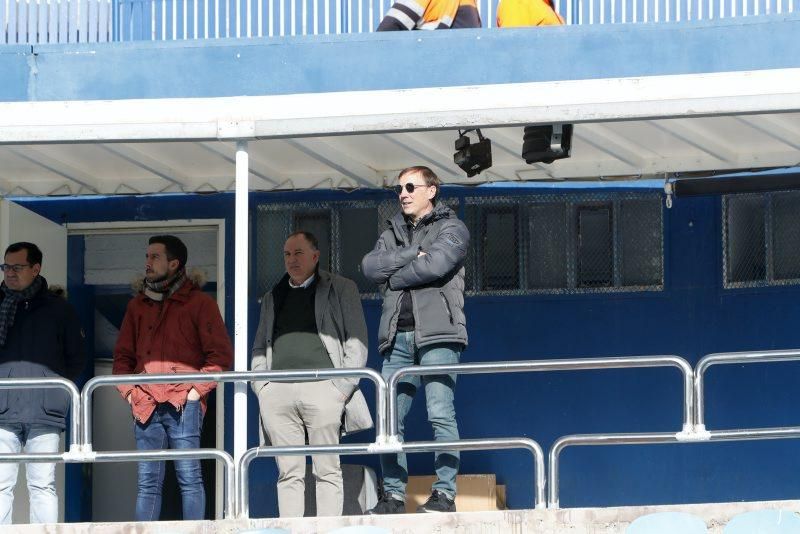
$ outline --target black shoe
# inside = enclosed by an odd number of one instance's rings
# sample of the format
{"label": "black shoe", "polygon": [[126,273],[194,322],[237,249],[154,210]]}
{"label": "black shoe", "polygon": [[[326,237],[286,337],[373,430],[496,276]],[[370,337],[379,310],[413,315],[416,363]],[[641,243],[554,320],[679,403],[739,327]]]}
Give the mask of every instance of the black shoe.
{"label": "black shoe", "polygon": [[446,494],[437,490],[433,490],[431,495],[425,504],[422,505],[417,508],[417,513],[431,513],[452,512],[456,512],[456,508],[454,500],[449,498]]}
{"label": "black shoe", "polygon": [[405,512],[405,503],[401,500],[388,495],[384,495],[374,508],[371,509],[366,512],[369,515],[400,514]]}

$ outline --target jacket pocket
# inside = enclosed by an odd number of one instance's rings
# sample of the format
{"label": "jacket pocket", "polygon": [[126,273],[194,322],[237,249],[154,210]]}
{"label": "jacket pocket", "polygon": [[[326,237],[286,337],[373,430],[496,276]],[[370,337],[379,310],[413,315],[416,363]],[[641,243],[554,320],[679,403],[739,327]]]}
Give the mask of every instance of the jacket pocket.
{"label": "jacket pocket", "polygon": [[43,394],[42,407],[45,414],[51,417],[65,418],[68,410],[69,402],[66,392],[60,389],[43,389]]}
{"label": "jacket pocket", "polygon": [[[38,390],[40,393],[42,401],[42,409],[47,416],[54,417],[62,419],[65,418],[69,407],[69,397],[66,391],[59,388],[43,388]],[[52,378],[60,376],[46,368],[41,371],[44,378]]]}
{"label": "jacket pocket", "polygon": [[[198,369],[188,364],[177,362],[167,365],[166,373],[178,374],[195,373],[201,372]],[[181,392],[189,390],[194,385],[189,382],[177,382],[169,385],[167,385],[177,392]]]}
{"label": "jacket pocket", "polygon": [[454,319],[451,307],[448,301],[444,292],[440,290],[440,296],[444,304],[447,315],[448,318],[451,325],[454,324]]}

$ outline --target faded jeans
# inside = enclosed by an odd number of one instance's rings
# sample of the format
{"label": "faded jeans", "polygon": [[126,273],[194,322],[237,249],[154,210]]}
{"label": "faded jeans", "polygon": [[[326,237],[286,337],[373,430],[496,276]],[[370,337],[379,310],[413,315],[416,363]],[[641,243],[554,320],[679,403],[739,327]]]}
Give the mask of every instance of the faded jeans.
{"label": "faded jeans", "polygon": [[[58,453],[61,429],[54,426],[39,424],[14,423],[0,425],[0,453]],[[55,523],[58,519],[58,502],[55,485],[55,463],[26,463],[26,470],[30,504],[30,523]],[[12,520],[13,494],[17,479],[19,463],[0,463],[0,524],[10,524]]]}
{"label": "faded jeans", "polygon": [[[203,417],[200,401],[188,401],[180,411],[168,403],[160,403],[146,424],[135,422],[134,432],[138,450],[166,449],[192,449],[200,447],[200,433]],[[165,467],[165,461],[139,462],[138,469],[138,491],[135,516],[136,521],[157,521],[160,515]],[[174,460],[176,477],[181,491],[183,520],[199,520],[204,518],[205,510],[205,493],[199,460]]]}
{"label": "faded jeans", "polygon": [[[449,441],[458,440],[459,436],[454,405],[454,393],[457,375],[453,375],[405,376],[399,381],[397,402],[399,439],[403,439],[405,419],[411,407],[414,396],[421,385],[424,385],[429,423],[433,426],[434,441]],[[418,348],[414,345],[414,332],[397,332],[391,352],[383,359],[382,376],[388,380],[392,373],[400,368],[415,365],[446,365],[459,363],[462,346],[458,344],[445,343]],[[385,493],[404,499],[408,476],[406,454],[381,455],[381,463]],[[434,464],[437,479],[432,488],[441,491],[453,499],[456,494],[456,478],[460,459],[458,451],[436,451]]]}

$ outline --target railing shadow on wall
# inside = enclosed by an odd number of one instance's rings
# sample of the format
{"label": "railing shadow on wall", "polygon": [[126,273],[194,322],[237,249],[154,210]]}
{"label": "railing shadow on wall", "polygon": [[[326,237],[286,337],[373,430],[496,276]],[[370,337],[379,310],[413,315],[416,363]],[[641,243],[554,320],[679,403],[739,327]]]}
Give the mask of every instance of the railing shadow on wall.
{"label": "railing shadow on wall", "polygon": [[[97,43],[113,41],[155,41],[349,34],[373,32],[391,6],[393,0],[0,0],[0,44],[82,43]],[[580,25],[676,22],[698,20],[713,20],[747,16],[800,12],[800,0],[554,0],[555,8],[567,24]],[[477,0],[484,28],[494,28],[498,0]]]}
{"label": "railing shadow on wall", "polygon": [[[650,356],[518,361],[465,364],[449,366],[417,366],[400,369],[386,380],[374,370],[368,368],[245,372],[191,373],[179,374],[182,380],[193,382],[247,382],[257,380],[288,381],[306,381],[330,378],[366,378],[376,385],[376,438],[374,443],[318,446],[276,447],[253,447],[236,460],[224,451],[210,449],[97,452],[92,448],[91,399],[96,388],[109,385],[176,382],[176,374],[152,375],[120,375],[96,377],[88,381],[81,392],[67,379],[55,378],[0,379],[0,389],[37,388],[62,388],[68,392],[70,401],[70,447],[66,453],[0,454],[0,462],[45,462],[78,463],[173,460],[178,458],[219,460],[225,465],[225,517],[249,517],[248,468],[255,458],[267,456],[323,454],[371,454],[428,452],[438,450],[478,450],[527,449],[534,457],[534,508],[559,508],[559,458],[564,449],[572,446],[684,443],[800,438],[800,427],[706,430],[704,414],[704,374],[712,365],[781,362],[800,360],[800,350],[785,350],[715,354],[706,356],[693,368],[682,358],[675,356]],[[398,438],[396,395],[398,383],[403,376],[451,373],[464,374],[482,374],[579,370],[592,369],[658,367],[675,366],[681,371],[684,387],[682,402],[683,428],[676,432],[589,434],[564,436],[556,440],[549,451],[549,468],[546,474],[543,450],[537,442],[527,437],[465,439],[449,442],[401,442]]]}

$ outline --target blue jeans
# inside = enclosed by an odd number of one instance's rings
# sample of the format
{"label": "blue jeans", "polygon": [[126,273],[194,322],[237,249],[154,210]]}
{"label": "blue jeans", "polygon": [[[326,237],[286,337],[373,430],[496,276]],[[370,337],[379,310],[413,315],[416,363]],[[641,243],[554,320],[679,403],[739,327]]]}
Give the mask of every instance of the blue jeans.
{"label": "blue jeans", "polygon": [[[138,450],[168,449],[191,449],[200,447],[200,430],[202,426],[202,410],[199,401],[188,401],[180,411],[168,403],[159,404],[148,422],[144,424],[136,422],[134,432]],[[135,521],[157,521],[160,516],[165,465],[164,461],[139,462],[138,469],[138,491],[135,516]],[[199,520],[205,517],[205,494],[199,460],[174,460],[177,481],[181,489],[183,520]]]}
{"label": "blue jeans", "polygon": [[[406,376],[398,383],[398,431],[400,439],[403,440],[405,419],[411,407],[414,396],[420,385],[424,385],[428,416],[434,432],[434,440],[439,441],[459,440],[459,436],[454,406],[454,391],[456,383],[456,375],[433,375],[431,376]],[[382,376],[388,380],[392,373],[401,368],[414,365],[443,365],[459,363],[462,346],[458,344],[440,344],[418,348],[414,345],[414,332],[397,332],[391,352],[385,357],[382,368]],[[381,455],[381,463],[385,493],[404,499],[408,476],[406,454]],[[459,451],[436,451],[434,464],[437,480],[432,487],[454,498],[456,494],[456,477],[459,465]]]}
{"label": "blue jeans", "polygon": [[[58,453],[61,430],[54,426],[39,424],[11,423],[0,426],[0,453]],[[58,521],[58,502],[55,485],[55,463],[35,463],[26,463],[27,482],[30,503],[29,508],[30,523],[54,523]],[[12,508],[19,463],[0,463],[0,524],[10,524],[12,520]]]}

